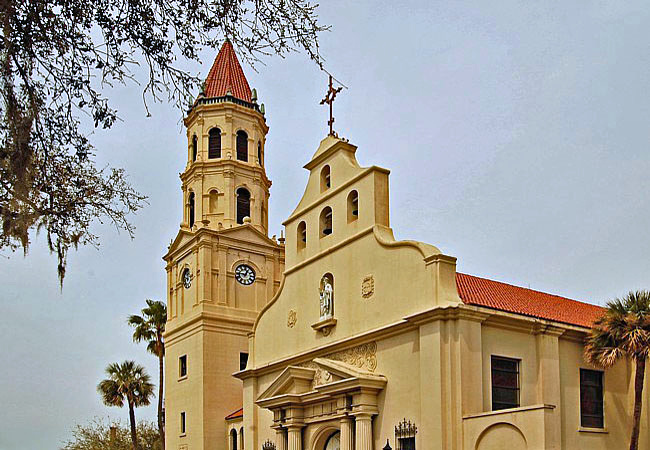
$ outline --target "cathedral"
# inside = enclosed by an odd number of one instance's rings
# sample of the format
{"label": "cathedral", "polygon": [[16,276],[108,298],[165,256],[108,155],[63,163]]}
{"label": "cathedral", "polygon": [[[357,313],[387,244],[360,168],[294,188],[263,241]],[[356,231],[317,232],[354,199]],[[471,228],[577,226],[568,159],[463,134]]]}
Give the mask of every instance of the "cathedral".
{"label": "cathedral", "polygon": [[[358,165],[355,145],[330,132],[303,166],[310,174],[301,199],[284,223],[286,239],[267,236],[270,182],[265,169],[267,127],[264,108],[249,85],[230,42],[224,42],[200,92],[184,119],[187,135],[186,169],[180,176],[184,207],[180,230],[166,252],[168,320],[166,328],[165,445],[166,450],[379,450],[614,449],[626,447],[631,426],[634,388],[633,365],[626,361],[605,372],[587,364],[582,357],[584,339],[602,307],[457,272],[456,259],[430,244],[395,240],[390,225],[388,169]],[[650,448],[650,389],[645,389],[640,448]]]}

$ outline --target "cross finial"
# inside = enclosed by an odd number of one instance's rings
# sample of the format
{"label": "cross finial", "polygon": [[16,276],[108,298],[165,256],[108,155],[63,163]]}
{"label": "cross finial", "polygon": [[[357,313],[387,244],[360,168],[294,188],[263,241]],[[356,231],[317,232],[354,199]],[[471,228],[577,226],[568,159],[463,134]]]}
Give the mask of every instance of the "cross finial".
{"label": "cross finial", "polygon": [[333,79],[332,75],[329,75],[329,85],[328,90],[325,97],[321,100],[320,104],[322,105],[326,102],[329,106],[329,119],[328,123],[329,127],[329,135],[336,136],[336,134],[333,130],[334,117],[333,116],[333,103],[337,94],[342,90],[342,87],[334,88],[333,85]]}

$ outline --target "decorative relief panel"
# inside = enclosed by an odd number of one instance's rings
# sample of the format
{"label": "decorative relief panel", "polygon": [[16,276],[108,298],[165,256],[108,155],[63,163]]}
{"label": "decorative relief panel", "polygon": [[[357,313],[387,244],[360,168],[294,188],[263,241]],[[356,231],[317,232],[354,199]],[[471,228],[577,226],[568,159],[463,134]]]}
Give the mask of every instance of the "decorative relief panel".
{"label": "decorative relief panel", "polygon": [[364,344],[325,356],[325,358],[337,360],[361,369],[365,369],[370,372],[374,372],[377,367],[377,360],[376,353],[377,345],[375,341],[374,341]]}
{"label": "decorative relief panel", "polygon": [[295,325],[297,321],[297,314],[295,310],[292,309],[288,311],[287,326],[289,328],[293,328]]}
{"label": "decorative relief panel", "polygon": [[365,277],[362,279],[361,292],[362,298],[367,299],[371,297],[374,293],[374,279],[373,275],[369,275]]}
{"label": "decorative relief panel", "polygon": [[[368,343],[337,352],[332,353],[324,356],[324,358],[339,361],[358,368],[367,370],[369,372],[374,372],[377,367],[377,358],[376,354],[377,346],[376,342],[373,341]],[[331,373],[323,369],[312,361],[298,365],[316,370],[312,384],[312,388],[318,386],[334,381]]]}
{"label": "decorative relief panel", "polygon": [[308,368],[316,370],[315,371],[314,377],[312,381],[312,388],[328,383],[332,381],[332,374],[322,368],[313,362],[309,362],[303,363],[298,366]]}

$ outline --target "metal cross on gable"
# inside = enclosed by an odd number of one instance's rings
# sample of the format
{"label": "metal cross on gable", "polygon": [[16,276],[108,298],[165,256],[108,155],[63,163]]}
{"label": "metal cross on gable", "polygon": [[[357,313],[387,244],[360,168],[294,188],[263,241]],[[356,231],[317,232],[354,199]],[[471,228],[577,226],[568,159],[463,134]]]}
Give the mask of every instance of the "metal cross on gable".
{"label": "metal cross on gable", "polygon": [[344,85],[336,80],[342,87],[334,88],[333,85],[333,79],[332,75],[328,73],[329,77],[329,86],[326,95],[320,102],[321,106],[326,103],[329,105],[329,119],[328,123],[329,127],[329,135],[333,136],[337,136],[333,129],[333,124],[335,120],[333,116],[333,103],[335,99],[337,94],[341,91]]}

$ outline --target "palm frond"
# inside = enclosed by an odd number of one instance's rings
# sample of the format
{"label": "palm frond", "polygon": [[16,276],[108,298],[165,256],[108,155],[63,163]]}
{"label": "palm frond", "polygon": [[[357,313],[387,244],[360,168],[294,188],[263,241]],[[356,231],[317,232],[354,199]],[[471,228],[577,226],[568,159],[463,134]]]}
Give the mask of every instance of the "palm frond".
{"label": "palm frond", "polygon": [[595,321],[589,336],[585,341],[584,356],[588,363],[605,368],[611,367],[620,359],[626,356],[636,359],[645,359],[650,353],[650,291],[633,291],[621,298],[617,298],[607,302],[605,311],[601,317]]}
{"label": "palm frond", "polygon": [[106,371],[108,378],[103,380],[98,384],[97,389],[101,396],[104,403],[109,406],[123,407],[125,401],[132,402],[136,407],[141,406],[148,405],[154,392],[154,386],[151,382],[145,368],[132,361],[127,361],[120,363],[112,363],[107,366]]}

